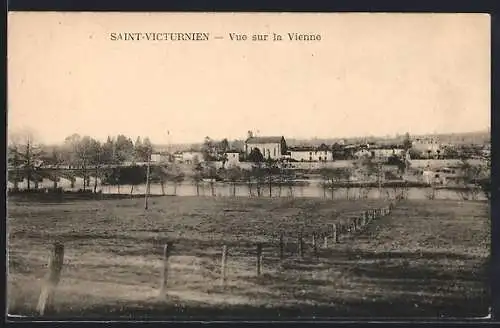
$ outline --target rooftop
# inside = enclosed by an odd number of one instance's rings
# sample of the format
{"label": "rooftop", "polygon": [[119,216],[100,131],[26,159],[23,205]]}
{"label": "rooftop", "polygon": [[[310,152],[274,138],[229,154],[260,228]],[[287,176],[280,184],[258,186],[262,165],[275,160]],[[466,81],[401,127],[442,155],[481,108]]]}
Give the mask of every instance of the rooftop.
{"label": "rooftop", "polygon": [[295,147],[289,147],[288,150],[291,151],[310,151],[321,151],[326,150],[328,149],[323,149],[319,147],[309,146],[297,146]]}
{"label": "rooftop", "polygon": [[247,139],[245,143],[256,144],[277,143],[280,143],[284,137],[282,136],[265,136],[261,137],[252,137]]}

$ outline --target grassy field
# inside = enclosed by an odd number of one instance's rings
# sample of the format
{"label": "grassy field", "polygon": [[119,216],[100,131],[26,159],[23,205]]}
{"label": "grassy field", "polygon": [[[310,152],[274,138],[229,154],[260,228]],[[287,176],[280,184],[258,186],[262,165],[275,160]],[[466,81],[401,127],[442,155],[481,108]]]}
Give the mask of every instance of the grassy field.
{"label": "grassy field", "polygon": [[[390,215],[370,223],[364,230],[342,238],[339,244],[319,248],[319,258],[311,256],[311,238],[313,231],[326,231],[329,224],[354,216],[364,209],[377,208],[387,205],[384,201],[332,201],[316,199],[273,199],[181,197],[159,197],[150,199],[150,210],[144,211],[142,199],[70,201],[61,203],[8,201],[8,231],[9,253],[8,302],[10,314],[33,315],[47,263],[51,243],[57,240],[65,243],[65,258],[61,281],[57,289],[54,309],[48,316],[63,318],[136,318],[229,319],[233,318],[278,319],[305,317],[384,317],[407,316],[452,317],[485,316],[490,302],[487,265],[490,245],[489,205],[485,202],[423,201],[400,201]],[[160,280],[162,245],[168,240],[174,242],[167,297],[158,297]],[[228,246],[228,280],[225,288],[219,284],[221,251],[223,243]],[[255,274],[255,242],[264,242],[263,271],[261,277]],[[302,230],[306,239],[305,258],[299,258],[296,253],[297,232]],[[286,237],[286,259],[280,263],[277,236],[282,232]]]}

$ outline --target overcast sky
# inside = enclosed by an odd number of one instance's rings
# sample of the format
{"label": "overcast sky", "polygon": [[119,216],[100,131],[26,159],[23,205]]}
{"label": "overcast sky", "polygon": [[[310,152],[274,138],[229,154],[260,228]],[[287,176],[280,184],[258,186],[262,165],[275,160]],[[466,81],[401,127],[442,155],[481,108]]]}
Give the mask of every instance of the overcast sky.
{"label": "overcast sky", "polygon": [[[149,136],[154,143],[199,142],[206,136],[231,139],[245,138],[247,130],[260,130],[259,135],[281,135],[300,138],[381,135],[461,132],[487,129],[490,124],[490,16],[477,14],[178,14],[70,13],[10,13],[8,29],[8,123],[10,132],[23,128],[32,128],[43,142],[55,144],[74,132],[104,140],[107,135],[126,134],[134,139],[138,136]],[[208,42],[136,42],[110,41],[109,32],[207,32],[211,34]],[[228,32],[285,34],[289,32],[321,34],[323,40],[314,42],[235,42],[229,40]],[[214,35],[224,36],[224,40],[213,40]]]}

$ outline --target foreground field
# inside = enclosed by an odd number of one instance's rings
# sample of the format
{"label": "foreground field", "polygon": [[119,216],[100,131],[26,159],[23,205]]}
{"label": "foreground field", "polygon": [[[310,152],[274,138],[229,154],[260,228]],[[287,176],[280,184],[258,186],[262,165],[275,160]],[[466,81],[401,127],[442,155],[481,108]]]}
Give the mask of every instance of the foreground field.
{"label": "foreground field", "polygon": [[[318,257],[311,256],[310,238],[313,232],[326,231],[329,224],[347,219],[365,209],[378,208],[388,204],[382,201],[333,201],[313,199],[275,199],[171,197],[152,198],[150,209],[145,211],[141,199],[90,201],[77,201],[57,204],[8,201],[9,261],[8,290],[9,314],[33,315],[47,263],[50,245],[54,241],[63,241],[65,246],[65,262],[55,301],[55,309],[50,315],[60,317],[115,317],[134,318],[169,317],[203,319],[251,318],[255,319],[274,318],[361,316],[400,316],[461,317],[486,315],[489,302],[487,271],[490,238],[489,209],[486,202],[420,201],[400,201],[391,214],[371,223],[362,231],[342,238],[338,244],[320,248]],[[162,246],[167,240],[175,242],[168,282],[168,297],[158,297],[160,279]],[[221,248],[223,244],[228,246],[228,279],[225,288],[219,284]],[[255,274],[255,242],[264,242],[264,253],[262,275]],[[302,259],[296,255],[298,231],[303,231],[306,243],[305,255]],[[283,232],[286,243],[285,260],[279,261],[278,236]]]}

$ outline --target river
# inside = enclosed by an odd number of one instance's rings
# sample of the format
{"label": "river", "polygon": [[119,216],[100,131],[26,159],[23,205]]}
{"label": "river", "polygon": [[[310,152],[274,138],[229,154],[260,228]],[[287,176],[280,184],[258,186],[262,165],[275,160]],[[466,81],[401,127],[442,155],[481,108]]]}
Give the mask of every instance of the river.
{"label": "river", "polygon": [[[195,196],[199,193],[200,196],[212,196],[212,186],[207,182],[203,182],[199,184],[198,193],[196,185],[192,182],[186,181],[175,186],[171,183],[165,184],[163,192],[160,184],[151,184],[150,189],[150,194],[155,195],[160,195],[164,193],[167,195],[186,196]],[[331,190],[325,190],[317,182],[313,182],[308,185],[288,187],[271,186],[271,197],[304,197],[327,198],[332,199],[332,194]],[[375,199],[381,197],[395,197],[397,191],[393,188],[382,188],[380,194],[378,188],[354,188],[338,188],[333,191],[333,199],[357,199],[364,198]],[[430,188],[422,188],[412,187],[407,189],[406,194],[406,199],[413,199],[417,200],[433,198],[435,199],[463,200],[463,193],[454,189],[437,189],[432,192]],[[217,182],[213,184],[213,191],[214,195],[220,197],[235,196],[257,196],[257,189],[255,183],[251,187],[251,191],[247,184],[238,184],[235,186],[229,183]],[[132,186],[128,185],[115,186],[103,185],[98,184],[97,190],[102,190],[103,193],[110,193],[131,194],[144,194],[146,190],[146,184]],[[73,189],[69,181],[62,179],[58,186],[68,191],[75,191],[83,188],[83,183],[82,179],[77,179]],[[54,185],[50,180],[45,180],[39,184],[37,188],[50,188]],[[261,197],[269,197],[269,186],[264,184],[261,188]],[[476,193],[477,200],[486,200],[485,195],[481,192]],[[19,188],[23,189],[27,187],[25,182],[19,184]],[[93,190],[95,181],[91,180],[90,188],[86,188]],[[9,181],[9,187],[12,188],[12,184]],[[32,189],[35,185],[31,183]]]}

